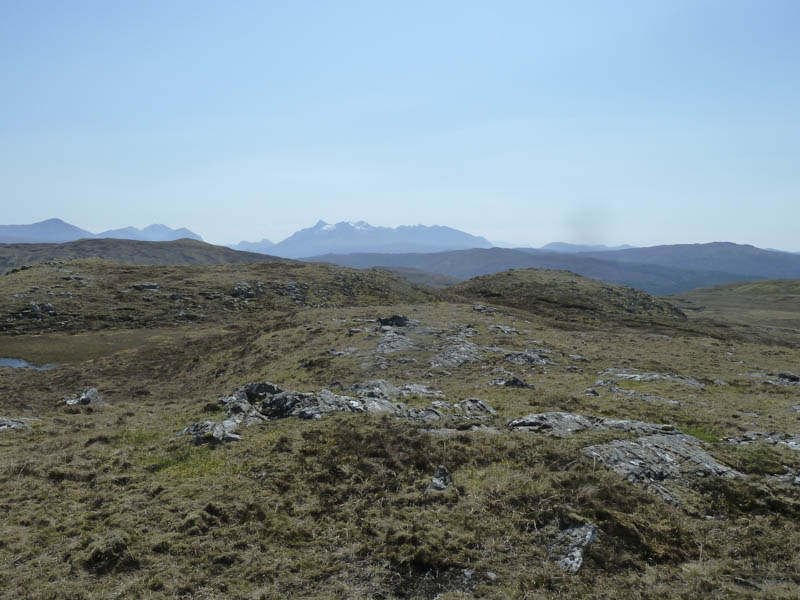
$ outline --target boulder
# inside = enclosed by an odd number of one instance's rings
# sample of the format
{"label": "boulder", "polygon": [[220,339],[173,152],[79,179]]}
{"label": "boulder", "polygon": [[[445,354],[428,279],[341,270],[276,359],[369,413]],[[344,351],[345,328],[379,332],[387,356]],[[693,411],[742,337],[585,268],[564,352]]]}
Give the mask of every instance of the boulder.
{"label": "boulder", "polygon": [[439,465],[430,483],[426,488],[425,493],[445,491],[452,483],[452,479],[447,468],[443,465]]}
{"label": "boulder", "polygon": [[574,574],[580,569],[583,563],[583,556],[596,537],[597,529],[594,524],[588,523],[570,527],[560,532],[551,546],[548,557],[552,561],[563,570],[568,573]]}
{"label": "boulder", "polygon": [[160,291],[160,284],[153,282],[142,282],[132,285],[133,290],[142,291],[148,290],[153,291]]}
{"label": "boulder", "polygon": [[393,316],[376,319],[381,326],[402,327],[407,326],[410,322],[409,318],[403,315],[391,315]]}
{"label": "boulder", "polygon": [[64,397],[60,403],[60,405],[71,406],[98,406],[107,404],[102,396],[98,392],[96,388],[91,387],[79,394],[73,394]]}
{"label": "boulder", "polygon": [[25,421],[18,419],[13,419],[4,417],[0,417],[0,432],[13,429],[20,430],[30,430],[31,428]]}

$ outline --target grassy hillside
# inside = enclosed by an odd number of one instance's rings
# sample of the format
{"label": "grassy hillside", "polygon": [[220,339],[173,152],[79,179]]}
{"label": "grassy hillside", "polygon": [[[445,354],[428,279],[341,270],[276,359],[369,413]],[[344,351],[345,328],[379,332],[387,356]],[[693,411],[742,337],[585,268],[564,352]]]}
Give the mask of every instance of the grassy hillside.
{"label": "grassy hillside", "polygon": [[665,320],[682,320],[686,317],[668,302],[635,289],[612,285],[564,271],[533,269],[516,269],[496,274],[480,276],[450,288],[449,293],[475,301],[493,303],[521,309],[539,315],[562,319],[606,323],[614,321]]}
{"label": "grassy hillside", "polygon": [[100,259],[63,260],[35,264],[32,268],[9,274],[0,279],[3,292],[0,296],[0,330],[17,333],[40,332],[69,332],[124,327],[159,327],[192,323],[229,323],[248,315],[271,319],[279,315],[315,307],[354,306],[428,300],[430,293],[415,286],[403,278],[381,270],[356,271],[327,265],[287,261],[194,267],[132,265]]}
{"label": "grassy hillside", "polygon": [[85,239],[72,242],[53,244],[0,244],[0,274],[20,266],[54,259],[99,257],[134,264],[169,265],[203,265],[226,264],[261,263],[275,262],[283,259],[263,254],[236,251],[222,246],[216,246],[195,240],[183,239],[171,242],[152,242],[103,238],[105,239]]}
{"label": "grassy hillside", "polygon": [[402,267],[382,267],[378,266],[379,269],[384,269],[402,277],[417,285],[427,286],[434,288],[446,288],[457,284],[464,280],[458,278],[440,274],[424,272],[418,269]]}
{"label": "grassy hillside", "polygon": [[[794,599],[800,582],[800,452],[788,445],[798,434],[798,386],[776,374],[798,369],[800,349],[795,345],[725,337],[734,325],[720,326],[716,338],[692,329],[657,298],[563,273],[519,271],[461,283],[457,293],[423,290],[390,273],[293,262],[195,267],[133,265],[92,259],[49,262],[0,278],[1,356],[59,365],[49,372],[0,367],[0,415],[23,425],[0,429],[0,597],[41,599],[160,598],[204,599],[363,598],[444,600],[530,598],[683,599],[696,597]],[[242,439],[216,444],[179,433],[188,425],[207,421],[219,425],[246,414],[253,422],[234,431]],[[511,425],[521,417],[556,412],[611,426],[566,431]],[[673,457],[651,469],[641,444],[653,439],[699,457],[677,476],[671,469]],[[270,382],[290,392],[261,398],[255,385],[246,407],[226,399],[250,382]],[[307,419],[281,412],[317,398],[342,410]],[[590,531],[577,553],[582,562],[574,574],[558,564],[576,531]],[[623,472],[608,465],[597,451],[630,448],[623,467],[642,463],[651,470]],[[107,404],[65,405],[62,398],[95,387]],[[41,306],[50,300],[57,315],[17,316],[31,301]],[[751,431],[781,435],[733,443]],[[382,415],[353,409],[384,402]],[[433,486],[442,464],[450,476]],[[623,327],[628,318],[639,319],[637,328]]]}
{"label": "grassy hillside", "polygon": [[670,294],[710,285],[759,278],[715,271],[680,269],[655,265],[629,264],[577,254],[569,254],[521,249],[490,248],[423,254],[363,254],[329,255],[306,259],[336,264],[353,268],[366,268],[380,266],[391,268],[412,268],[462,279],[467,279],[480,275],[496,273],[511,269],[530,268],[566,270],[588,277],[611,283],[640,289],[653,294]]}
{"label": "grassy hillside", "polygon": [[699,289],[671,297],[673,301],[696,319],[710,319],[733,323],[746,327],[756,325],[769,331],[772,335],[792,339],[800,332],[800,279],[788,279],[740,283]]}

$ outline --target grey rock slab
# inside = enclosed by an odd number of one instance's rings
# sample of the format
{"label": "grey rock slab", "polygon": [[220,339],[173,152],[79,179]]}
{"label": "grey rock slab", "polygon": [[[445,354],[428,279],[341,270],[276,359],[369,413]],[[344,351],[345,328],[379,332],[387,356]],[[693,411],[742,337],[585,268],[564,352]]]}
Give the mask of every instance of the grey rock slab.
{"label": "grey rock slab", "polygon": [[483,400],[474,398],[466,398],[453,405],[453,409],[463,413],[464,416],[469,417],[488,417],[496,414],[496,410]]}
{"label": "grey rock slab", "polygon": [[143,291],[147,290],[152,291],[158,291],[160,288],[160,284],[153,282],[143,282],[132,285],[132,288],[138,291]]}
{"label": "grey rock slab", "polygon": [[704,450],[701,442],[692,436],[684,434],[655,434],[641,437],[635,440],[614,440],[607,443],[590,446],[581,450],[584,454],[616,472],[629,481],[643,486],[657,494],[670,503],[679,504],[679,499],[674,490],[674,486],[686,485],[693,479],[709,477],[736,478],[744,476],[739,472],[720,463]]}
{"label": "grey rock slab", "polygon": [[0,431],[13,430],[11,429],[20,430],[29,430],[32,428],[24,420],[20,419],[15,419],[3,417],[0,417]]}
{"label": "grey rock slab", "polygon": [[430,397],[442,397],[443,393],[439,390],[434,389],[424,384],[410,383],[400,386],[399,391],[400,395],[404,397],[414,395]]}
{"label": "grey rock slab", "polygon": [[650,434],[654,433],[673,434],[681,433],[674,426],[666,424],[658,424],[629,420],[608,419],[594,416],[587,416],[571,413],[557,412],[533,413],[532,414],[512,420],[507,425],[512,430],[539,433],[556,437],[563,437],[586,431],[594,431],[613,430],[639,434]]}
{"label": "grey rock slab", "polygon": [[781,432],[773,432],[769,433],[765,432],[748,431],[740,436],[726,438],[727,442],[734,445],[746,445],[758,441],[762,441],[768,444],[775,445],[782,445],[790,448],[793,450],[800,451],[800,434],[793,434]]}
{"label": "grey rock slab", "polygon": [[642,373],[632,369],[618,369],[612,368],[603,372],[603,374],[612,376],[620,379],[645,382],[663,380],[675,382],[697,389],[704,389],[706,385],[695,378],[688,376],[671,373]]}
{"label": "grey rock slab", "polygon": [[349,387],[348,391],[354,392],[358,397],[363,397],[388,398],[399,394],[401,389],[383,379],[375,379],[354,384]]}
{"label": "grey rock slab", "polygon": [[549,553],[549,559],[566,572],[574,574],[583,566],[584,553],[594,541],[598,530],[594,524],[588,523],[571,527],[560,532],[551,547]]}
{"label": "grey rock slab", "polygon": [[417,349],[416,344],[403,333],[392,329],[382,334],[377,345],[377,352],[384,354],[388,354],[403,351],[408,351]]}
{"label": "grey rock slab", "polygon": [[444,347],[431,361],[431,366],[436,367],[457,367],[466,364],[480,362],[483,360],[483,356],[478,346],[471,342],[462,340],[457,340],[452,343]]}

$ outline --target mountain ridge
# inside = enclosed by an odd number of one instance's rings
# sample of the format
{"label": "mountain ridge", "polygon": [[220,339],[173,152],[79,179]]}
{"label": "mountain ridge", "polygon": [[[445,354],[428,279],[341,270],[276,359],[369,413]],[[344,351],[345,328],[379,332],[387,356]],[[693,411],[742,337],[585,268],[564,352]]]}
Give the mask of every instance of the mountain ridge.
{"label": "mountain ridge", "polygon": [[186,228],[173,229],[163,224],[152,224],[141,229],[132,226],[104,231],[96,234],[66,222],[58,218],[53,218],[31,224],[11,225],[0,225],[0,243],[62,243],[86,239],[98,239],[102,238],[123,239],[143,241],[172,241],[185,238],[203,241],[202,237]]}

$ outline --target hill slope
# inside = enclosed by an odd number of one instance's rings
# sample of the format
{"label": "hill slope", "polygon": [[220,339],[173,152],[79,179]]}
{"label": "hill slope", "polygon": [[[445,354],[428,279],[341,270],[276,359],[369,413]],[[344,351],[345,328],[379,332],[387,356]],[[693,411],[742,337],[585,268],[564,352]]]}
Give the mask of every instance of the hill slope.
{"label": "hill slope", "polygon": [[638,319],[686,319],[685,315],[665,300],[655,298],[644,292],[623,286],[611,285],[566,271],[531,269],[516,269],[510,271],[477,277],[448,289],[446,294],[525,310],[540,315],[564,319],[598,320],[611,321]]}
{"label": "hill slope", "polygon": [[273,256],[255,253],[241,252],[199,241],[186,239],[168,242],[156,242],[107,239],[87,239],[59,244],[0,244],[0,273],[22,265],[60,258],[79,258],[98,257],[112,259],[131,264],[176,265],[194,265],[235,264],[257,262],[274,262],[282,260]]}
{"label": "hill slope", "polygon": [[725,242],[715,242],[704,244],[689,244],[667,245],[604,252],[583,253],[582,256],[588,256],[627,263],[648,264],[672,268],[698,270],[716,271],[768,278],[800,278],[800,256],[789,253],[765,250],[749,245],[736,244]]}
{"label": "hill slope", "polygon": [[422,254],[371,254],[327,255],[305,259],[332,263],[353,268],[388,267],[412,268],[462,279],[519,268],[530,268],[568,270],[583,276],[607,282],[636,288],[655,294],[672,294],[703,286],[758,278],[758,277],[712,271],[698,271],[659,266],[622,263],[579,254],[552,253],[535,250],[525,250],[493,248]]}

